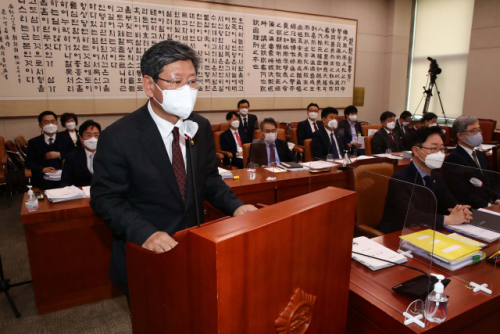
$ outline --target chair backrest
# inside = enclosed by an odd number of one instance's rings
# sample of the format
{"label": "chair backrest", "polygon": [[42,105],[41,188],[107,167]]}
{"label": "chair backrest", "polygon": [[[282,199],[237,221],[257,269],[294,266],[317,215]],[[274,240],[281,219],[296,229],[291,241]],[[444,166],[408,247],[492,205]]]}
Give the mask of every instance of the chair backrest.
{"label": "chair backrest", "polygon": [[15,138],[16,143],[22,148],[27,147],[27,142],[24,137],[20,135]]}
{"label": "chair backrest", "polygon": [[336,119],[339,124],[341,121],[346,119],[345,116],[338,116]]}
{"label": "chair backrest", "polygon": [[[6,150],[4,138],[0,136],[0,160],[3,160],[1,159],[6,158]],[[4,184],[6,182],[5,177],[5,170],[7,169],[7,165],[0,165],[0,184]]]}
{"label": "chair backrest", "polygon": [[381,223],[390,178],[394,172],[394,163],[380,163],[368,164],[359,166],[353,170],[354,188],[356,192],[356,224],[369,226],[376,229]]}
{"label": "chair backrest", "polygon": [[218,124],[211,124],[212,133],[214,136],[215,132],[220,131],[220,125]]}
{"label": "chair backrest", "polygon": [[373,136],[366,136],[364,137],[365,145],[365,155],[370,156],[372,156],[372,147],[371,143]]}
{"label": "chair backrest", "polygon": [[312,139],[306,139],[304,142],[304,162],[308,162],[313,161],[313,155],[312,151],[311,146]]}
{"label": "chair backrest", "polygon": [[290,131],[290,137],[291,135],[290,141],[296,144],[297,145],[298,145],[297,132],[297,128],[291,128]]}
{"label": "chair backrest", "polygon": [[290,125],[292,129],[297,128],[299,122],[291,122]]}
{"label": "chair backrest", "polygon": [[223,131],[218,131],[214,133],[214,141],[216,149],[216,150],[220,151],[221,150],[220,141],[220,135],[221,135]]}
{"label": "chair backrest", "polygon": [[478,119],[482,132],[484,142],[489,142],[493,141],[494,136],[494,132],[496,128],[497,121],[496,120],[488,119]]}
{"label": "chair backrest", "polygon": [[220,123],[219,126],[219,131],[223,131],[222,132],[227,130],[228,128],[229,130],[229,123],[225,122],[227,123]]}
{"label": "chair backrest", "polygon": [[452,128],[447,126],[442,126],[441,128],[444,132],[444,141],[443,143],[445,146],[449,146],[451,143],[452,135],[451,137]]}
{"label": "chair backrest", "polygon": [[243,144],[242,148],[243,152],[243,168],[246,168],[248,164],[248,158],[249,156],[251,143],[245,143],[247,144]]}
{"label": "chair backrest", "polygon": [[[278,128],[277,131],[277,139],[283,140],[286,141],[286,137],[285,130],[280,128]],[[262,132],[260,129],[254,131],[254,140],[258,140],[262,139]]]}
{"label": "chair backrest", "polygon": [[10,140],[9,140],[5,142],[5,146],[4,146],[7,150],[15,152],[19,152],[19,151],[16,145]]}
{"label": "chair backrest", "polygon": [[361,125],[363,136],[368,136],[368,130],[370,129],[374,129],[378,130],[382,128],[382,126],[381,124],[377,125],[372,125],[374,124],[368,125],[363,124]]}

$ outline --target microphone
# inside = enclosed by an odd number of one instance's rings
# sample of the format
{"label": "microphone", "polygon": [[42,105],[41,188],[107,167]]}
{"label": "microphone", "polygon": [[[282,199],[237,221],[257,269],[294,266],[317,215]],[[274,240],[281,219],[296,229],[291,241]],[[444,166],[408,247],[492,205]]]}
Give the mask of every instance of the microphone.
{"label": "microphone", "polygon": [[192,145],[194,145],[194,141],[192,139],[196,134],[199,128],[199,126],[197,123],[190,120],[184,120],[182,127],[182,132],[186,139],[187,143],[187,149],[189,152],[188,156],[189,156],[191,168],[191,175],[193,184],[194,192],[194,196],[196,212],[197,221],[198,229],[200,226],[200,221],[199,210],[196,192],[196,185],[195,180],[193,160],[192,153]]}
{"label": "microphone", "polygon": [[480,188],[484,188],[488,190],[492,193],[496,195],[498,199],[499,197],[500,199],[500,194],[493,190],[485,186],[484,186],[482,181],[474,177],[470,179],[470,183],[474,185],[476,187]]}

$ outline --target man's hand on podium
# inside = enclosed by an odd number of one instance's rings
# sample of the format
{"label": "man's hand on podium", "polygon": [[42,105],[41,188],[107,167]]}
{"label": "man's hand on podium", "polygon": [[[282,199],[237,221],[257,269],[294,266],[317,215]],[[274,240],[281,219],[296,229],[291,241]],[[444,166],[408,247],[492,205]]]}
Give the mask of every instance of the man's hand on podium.
{"label": "man's hand on podium", "polygon": [[174,248],[177,244],[179,243],[169,236],[166,232],[159,231],[152,234],[144,243],[142,247],[157,253],[161,253],[166,252]]}
{"label": "man's hand on podium", "polygon": [[251,205],[243,205],[236,209],[233,215],[235,217],[249,212],[257,210],[257,209],[255,206]]}

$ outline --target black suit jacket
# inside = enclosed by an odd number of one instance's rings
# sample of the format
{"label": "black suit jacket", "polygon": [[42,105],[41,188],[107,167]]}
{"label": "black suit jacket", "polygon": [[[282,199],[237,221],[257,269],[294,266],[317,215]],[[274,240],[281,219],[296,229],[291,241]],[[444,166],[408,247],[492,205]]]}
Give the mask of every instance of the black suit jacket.
{"label": "black suit jacket", "polygon": [[186,147],[187,169],[186,199],[183,201],[167,151],[157,126],[150,115],[146,104],[134,112],[122,118],[100,133],[96,155],[94,159],[94,173],[91,190],[91,206],[100,219],[104,221],[113,232],[113,247],[110,268],[110,279],[121,290],[128,294],[126,270],[125,242],[133,242],[141,246],[154,232],[163,231],[171,235],[178,231],[197,224],[192,171],[196,180],[196,193],[200,218],[203,219],[203,202],[204,198],[227,215],[232,215],[237,208],[243,204],[222,180],[218,172],[217,162],[211,126],[207,119],[193,112],[188,119],[198,123],[199,129],[193,139],[194,143],[192,148],[193,166],[189,158],[189,146]]}
{"label": "black suit jacket", "polygon": [[[232,132],[231,129],[229,129],[220,134],[220,142],[221,150],[225,151],[230,152],[232,153],[234,158],[237,154],[237,146]],[[248,136],[246,132],[243,128],[238,128],[238,133],[242,142],[242,145],[247,143],[251,143],[251,141]]]}
{"label": "black suit jacket", "polygon": [[79,187],[90,186],[92,181],[92,175],[89,170],[87,164],[87,157],[84,148],[79,147],[74,150],[67,155],[64,165],[62,173],[60,187],[70,186],[73,185]]}
{"label": "black suit jacket", "polygon": [[[260,166],[268,165],[268,161],[267,150],[266,145],[263,139],[255,143],[250,146],[250,150],[248,158],[248,162],[256,163]],[[287,142],[277,139],[275,142],[276,148],[280,162],[296,162],[298,161],[293,152],[289,148]]]}
{"label": "black suit jacket", "polygon": [[[67,136],[62,136],[57,132],[55,140],[51,148],[47,145],[44,138],[44,134],[31,139],[28,142],[28,148],[26,160],[26,167],[30,169],[32,172],[33,185],[44,188],[43,169],[47,167],[52,167],[58,170],[62,169],[62,160],[66,158],[66,155],[76,148],[73,143]],[[60,152],[62,158],[58,159],[46,159],[46,153],[51,151]]]}
{"label": "black suit jacket", "polygon": [[[344,120],[340,121],[338,125],[338,130],[337,130],[339,134],[340,135],[345,137],[345,142],[350,144],[352,140],[352,136],[350,124],[348,120],[344,119]],[[355,127],[357,134],[361,134],[362,135],[361,123],[356,121],[355,123]]]}
{"label": "black suit jacket", "polygon": [[400,139],[401,138],[404,150],[411,150],[411,135],[409,130],[409,126],[403,126],[399,121],[397,118],[396,122],[396,126],[394,130],[394,131],[398,131],[399,135]]}
{"label": "black suit jacket", "polygon": [[[314,158],[326,159],[326,157],[330,152],[330,148],[331,144],[329,136],[324,126],[320,125],[318,130],[313,135],[311,146],[312,152]],[[349,150],[344,136],[339,135],[336,129],[334,132],[338,145],[340,151],[338,157],[333,157],[336,159],[342,158],[346,150]]]}
{"label": "black suit jacket", "polygon": [[[478,160],[483,171],[481,172],[473,159],[462,146],[458,145],[448,157],[443,166],[443,175],[450,191],[461,203],[468,205],[475,209],[487,207],[489,203],[493,202],[500,198],[500,189],[491,170],[488,159],[485,153],[476,150]],[[470,183],[470,178],[477,178],[483,182],[484,187],[478,188]]]}
{"label": "black suit jacket", "polygon": [[389,182],[389,186],[382,219],[379,230],[384,233],[389,233],[401,230],[405,227],[410,227],[421,226],[438,230],[443,228],[444,216],[449,214],[448,209],[456,206],[458,202],[450,193],[443,178],[439,172],[434,170],[431,173],[431,178],[430,189],[424,186],[423,180],[413,162],[394,174]]}
{"label": "black suit jacket", "polygon": [[380,128],[373,136],[371,143],[372,149],[372,154],[381,154],[386,153],[386,150],[390,148],[394,152],[400,152],[404,150],[403,144],[398,132],[394,130],[392,132],[395,145],[393,145],[387,132],[384,127]]}
{"label": "black suit jacket", "polygon": [[241,129],[247,132],[248,137],[252,139],[254,136],[254,131],[259,128],[258,127],[258,120],[256,115],[251,114],[247,114],[248,126],[245,130],[243,120],[241,116],[242,115],[239,115],[240,125],[239,124],[239,129]]}
{"label": "black suit jacket", "polygon": [[[73,144],[73,140],[70,135],[68,130],[66,129],[65,131],[57,133],[59,134],[57,135],[61,135],[69,138],[69,139]],[[77,139],[77,141],[75,145],[75,147],[82,147],[82,143],[81,143],[79,135],[78,130],[74,130],[76,131]]]}
{"label": "black suit jacket", "polygon": [[[298,145],[299,145],[303,146],[306,139],[311,139],[313,136],[313,132],[312,130],[308,119],[298,123],[297,128],[297,137]],[[321,122],[316,121],[317,126],[318,124],[318,130]]]}

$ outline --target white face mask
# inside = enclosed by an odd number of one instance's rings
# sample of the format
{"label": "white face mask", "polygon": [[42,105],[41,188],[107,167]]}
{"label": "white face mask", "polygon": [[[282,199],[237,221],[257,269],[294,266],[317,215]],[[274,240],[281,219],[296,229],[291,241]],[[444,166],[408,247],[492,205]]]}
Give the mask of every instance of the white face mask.
{"label": "white face mask", "polygon": [[66,123],[66,128],[70,130],[74,130],[76,127],[76,123],[74,122],[69,122],[71,123]]}
{"label": "white face mask", "polygon": [[409,125],[409,122],[402,122],[402,125],[406,127],[407,126]]}
{"label": "white face mask", "polygon": [[430,123],[428,127],[434,127],[438,125],[437,123],[432,123],[431,125]]}
{"label": "white face mask", "polygon": [[98,139],[93,137],[89,139],[83,141],[84,146],[90,150],[96,150]]}
{"label": "white face mask", "polygon": [[57,132],[58,128],[57,125],[53,124],[50,124],[43,126],[43,131],[50,134]]}
{"label": "white face mask", "polygon": [[174,115],[183,119],[185,119],[189,117],[194,107],[196,101],[197,95],[197,90],[192,89],[187,85],[185,85],[181,88],[173,90],[161,90],[156,83],[155,84],[160,91],[162,91],[162,103],[158,102],[155,97],[153,97],[157,103],[161,105],[165,112]]}
{"label": "white face mask", "polygon": [[395,127],[395,122],[393,121],[388,123],[387,122],[386,126],[389,130],[393,130]]}
{"label": "white face mask", "polygon": [[328,126],[329,127],[332,129],[336,129],[338,125],[338,123],[336,119],[329,121]]}
{"label": "white face mask", "polygon": [[355,122],[357,119],[357,115],[350,115],[349,118],[350,121]]}
{"label": "white face mask", "polygon": [[435,153],[429,154],[428,155],[419,148],[419,150],[423,152],[422,153],[426,154],[426,158],[425,158],[424,162],[427,167],[431,169],[438,169],[442,167],[445,158],[445,154],[444,153],[439,151]]}
{"label": "white face mask", "polygon": [[247,115],[249,111],[248,109],[240,109],[240,111],[239,112],[243,115]]}
{"label": "white face mask", "polygon": [[316,119],[318,115],[318,113],[316,112],[309,112],[308,114],[310,119],[312,120],[316,120]]}
{"label": "white face mask", "polygon": [[240,123],[239,120],[236,120],[231,122],[231,127],[235,129],[236,129],[238,128]]}
{"label": "white face mask", "polygon": [[274,143],[276,139],[277,135],[276,133],[265,133],[265,136],[264,141],[269,144]]}

